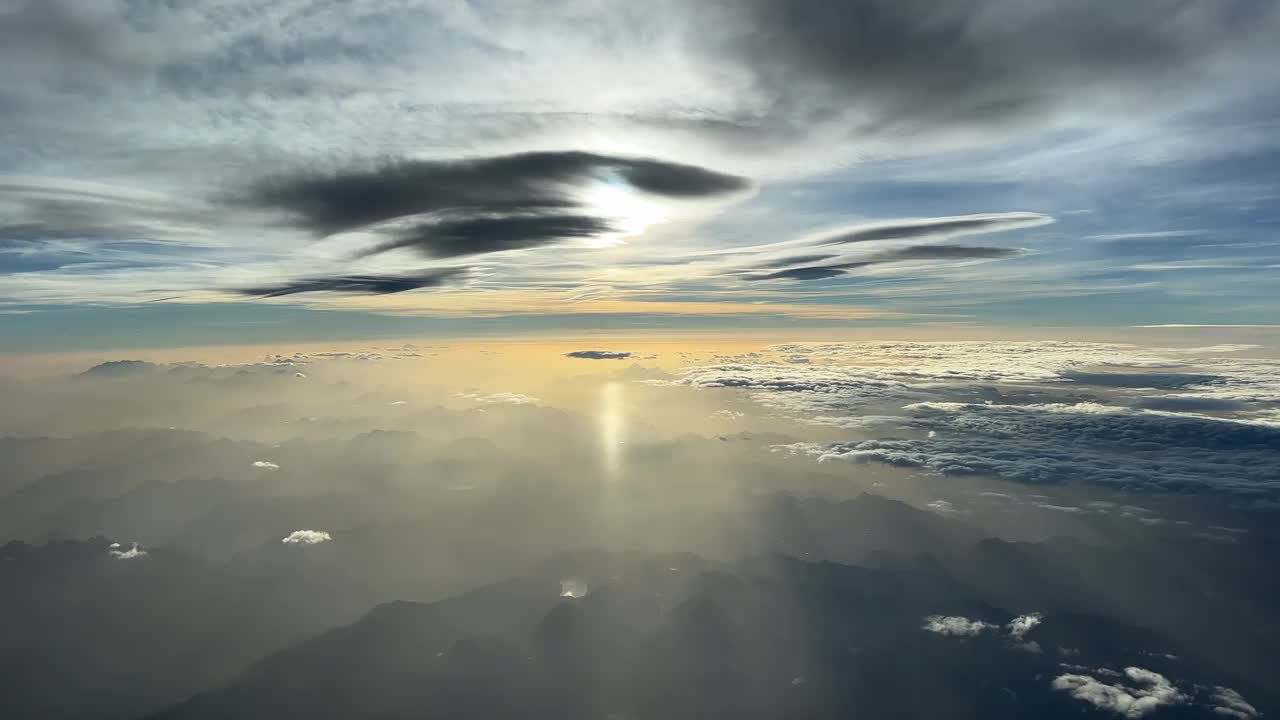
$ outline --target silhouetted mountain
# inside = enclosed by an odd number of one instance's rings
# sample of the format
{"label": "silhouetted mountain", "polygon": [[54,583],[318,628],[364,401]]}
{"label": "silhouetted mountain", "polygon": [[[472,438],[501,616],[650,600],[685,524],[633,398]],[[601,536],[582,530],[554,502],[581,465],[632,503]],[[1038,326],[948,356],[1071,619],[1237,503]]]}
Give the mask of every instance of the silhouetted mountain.
{"label": "silhouetted mountain", "polygon": [[[1154,633],[1087,615],[1050,616],[1015,639],[1004,628],[1013,616],[965,593],[936,563],[924,557],[897,570],[861,568],[773,556],[722,567],[685,557],[596,554],[560,557],[527,578],[493,585],[436,604],[394,603],[377,607],[355,624],[329,632],[256,663],[226,688],[206,693],[152,717],[156,720],[289,717],[328,718],[513,718],[900,717],[904,718],[1079,717],[1089,707],[1050,687],[1053,676],[1064,673],[1056,643],[1071,641],[1070,662],[1083,667],[1114,667],[1119,663],[1152,665],[1145,649],[1163,645]],[[959,616],[987,623],[970,637],[947,636],[924,629],[924,619],[932,615]],[[571,572],[588,593],[579,599],[558,597],[563,573]],[[1174,707],[1170,715],[1213,716],[1208,707]]]}

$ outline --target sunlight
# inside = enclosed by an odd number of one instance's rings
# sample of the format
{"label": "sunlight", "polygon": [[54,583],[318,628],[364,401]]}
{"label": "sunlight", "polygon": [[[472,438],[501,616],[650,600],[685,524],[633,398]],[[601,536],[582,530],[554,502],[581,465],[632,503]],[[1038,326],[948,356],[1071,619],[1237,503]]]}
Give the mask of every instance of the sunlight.
{"label": "sunlight", "polygon": [[595,212],[609,219],[618,230],[590,240],[589,244],[595,247],[603,247],[620,244],[624,238],[640,235],[649,227],[666,221],[669,217],[661,206],[645,197],[616,178],[595,183],[586,190],[583,197],[584,204]]}
{"label": "sunlight", "polygon": [[606,477],[611,481],[619,479],[622,469],[622,455],[624,443],[623,385],[617,382],[609,382],[601,388],[601,408],[599,418],[600,439],[602,448]]}

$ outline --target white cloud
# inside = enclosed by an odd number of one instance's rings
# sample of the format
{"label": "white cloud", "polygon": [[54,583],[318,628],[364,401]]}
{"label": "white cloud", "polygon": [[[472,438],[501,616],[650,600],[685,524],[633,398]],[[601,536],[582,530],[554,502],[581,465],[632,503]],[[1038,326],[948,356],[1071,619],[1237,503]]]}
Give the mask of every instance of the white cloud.
{"label": "white cloud", "polygon": [[942,514],[957,514],[961,512],[951,502],[944,500],[934,500],[926,503],[926,507],[935,512]]}
{"label": "white cloud", "polygon": [[130,550],[120,550],[121,545],[113,542],[109,549],[110,556],[118,560],[130,560],[148,555],[147,551],[140,548],[138,542],[132,542]]}
{"label": "white cloud", "polygon": [[464,399],[468,399],[481,404],[497,404],[530,405],[541,404],[541,399],[524,394],[508,392],[501,392],[486,394],[470,392],[457,392],[454,396]]}
{"label": "white cloud", "polygon": [[1211,694],[1210,701],[1214,705],[1213,710],[1216,714],[1246,720],[1261,717],[1261,713],[1238,692],[1229,687],[1216,686]]}
{"label": "white cloud", "polygon": [[585,596],[589,590],[587,582],[579,578],[568,578],[561,580],[561,589],[560,596],[577,599]]}
{"label": "white cloud", "polygon": [[298,545],[313,545],[332,540],[330,533],[326,531],[310,530],[297,530],[282,538],[281,542],[285,544]]}
{"label": "white cloud", "polygon": [[1029,614],[1020,615],[1011,620],[1006,626],[1008,632],[1011,637],[1018,640],[1024,639],[1024,636],[1043,622],[1043,615],[1039,613],[1027,613]]}
{"label": "white cloud", "polygon": [[995,629],[995,625],[978,620],[973,620],[960,616],[929,615],[925,617],[922,629],[931,632],[947,636],[966,637],[974,637],[988,630]]}
{"label": "white cloud", "polygon": [[268,470],[277,470],[280,466],[276,463],[264,460],[257,460],[252,463],[252,466],[256,468]]}
{"label": "white cloud", "polygon": [[1126,718],[1141,718],[1164,706],[1186,704],[1190,699],[1175,687],[1161,674],[1141,668],[1131,666],[1124,669],[1124,675],[1129,680],[1128,684],[1106,683],[1091,675],[1073,674],[1060,675],[1052,681],[1051,686],[1054,690],[1067,692],[1074,698],[1100,709],[1110,711]]}
{"label": "white cloud", "polygon": [[1028,640],[1024,637],[1035,628],[1041,624],[1043,617],[1040,613],[1029,613],[1015,617],[1006,626],[1008,635],[1015,648],[1033,653],[1041,653],[1042,649],[1038,642],[1033,640]]}

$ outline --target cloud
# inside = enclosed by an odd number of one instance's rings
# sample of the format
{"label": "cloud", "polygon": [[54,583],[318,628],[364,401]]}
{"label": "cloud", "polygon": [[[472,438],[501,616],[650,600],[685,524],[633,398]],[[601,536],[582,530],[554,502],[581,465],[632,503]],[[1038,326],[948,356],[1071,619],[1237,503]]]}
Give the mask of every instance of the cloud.
{"label": "cloud", "polygon": [[147,551],[140,548],[138,542],[132,542],[129,550],[120,550],[120,543],[113,543],[108,550],[111,557],[118,560],[129,560],[148,555]]}
{"label": "cloud", "polygon": [[745,179],[700,167],[652,159],[634,158],[575,151],[533,152],[460,160],[407,160],[373,167],[320,174],[303,174],[266,180],[253,188],[240,200],[250,205],[286,211],[305,227],[322,236],[409,218],[427,217],[429,221],[411,228],[384,247],[411,245],[429,255],[457,255],[508,249],[525,233],[524,247],[566,238],[603,234],[610,229],[607,218],[564,213],[571,209],[590,209],[581,192],[591,184],[619,183],[641,193],[680,199],[718,196],[742,190],[750,185]]}
{"label": "cloud", "polygon": [[632,356],[632,352],[618,351],[596,350],[582,350],[565,353],[566,357],[581,359],[604,360],[626,359]]}
{"label": "cloud", "polygon": [[1052,680],[1051,687],[1055,690],[1067,692],[1072,697],[1102,710],[1110,711],[1126,718],[1141,718],[1164,706],[1180,705],[1188,702],[1189,698],[1170,683],[1166,677],[1153,671],[1131,666],[1124,669],[1124,675],[1131,681],[1128,685],[1106,683],[1091,675],[1075,674],[1063,674]]}
{"label": "cloud", "polygon": [[889,438],[837,444],[820,453],[820,459],[839,459],[923,468],[944,475],[992,475],[1019,482],[1038,484],[1081,482],[1147,492],[1217,492],[1265,497],[1280,494],[1280,478],[1275,469],[1280,461],[1280,429],[1216,418],[1152,413],[1089,404],[1020,406],[953,403],[921,403],[910,406],[913,427],[938,431],[936,437],[903,439]]}
{"label": "cloud", "polygon": [[[879,433],[877,437],[826,445],[808,444],[801,450],[822,460],[872,461],[948,475],[989,475],[1032,484],[1083,482],[1137,491],[1174,492],[1217,492],[1264,498],[1280,494],[1280,427],[1265,413],[1280,393],[1280,365],[1271,359],[1162,357],[1158,351],[1114,344],[1042,342],[927,343],[889,342],[787,344],[770,347],[757,361],[687,368],[676,382],[702,388],[740,388],[755,402],[799,421]],[[1189,401],[1186,410],[1237,411],[1226,417],[1145,408],[1139,393],[1113,398],[1116,404],[1078,401],[1084,388],[1092,395],[1112,387],[1155,388],[1163,400],[1172,388]],[[1085,372],[1107,366],[1184,366],[1205,372],[1165,373]],[[1084,512],[1073,505],[1036,503],[1043,509],[1067,513]],[[768,362],[793,356],[810,360],[808,364]],[[906,412],[901,417],[881,414],[886,404]]]}
{"label": "cloud", "polygon": [[451,257],[531,248],[553,242],[575,238],[587,238],[606,234],[616,229],[610,220],[590,215],[541,215],[469,218],[417,225],[407,230],[396,232],[395,239],[380,244],[374,248],[373,253],[396,248],[412,248],[429,257]]}
{"label": "cloud", "polygon": [[239,294],[262,297],[279,297],[305,293],[373,294],[378,295],[400,293],[418,289],[444,286],[468,273],[468,268],[443,268],[410,275],[347,275],[292,279],[278,284],[238,289]]}
{"label": "cloud", "polygon": [[808,128],[829,123],[855,136],[892,135],[902,137],[964,132],[984,135],[1026,124],[1046,122],[1058,112],[1085,103],[1096,109],[1141,108],[1152,102],[1179,102],[1171,88],[1197,87],[1202,94],[1214,91],[1210,80],[1229,68],[1248,73],[1250,64],[1272,56],[1264,38],[1278,23],[1272,8],[1230,1],[1194,11],[1172,12],[1160,3],[1126,4],[1122,9],[1100,0],[1063,5],[1055,3],[1006,4],[996,0],[982,0],[939,8],[921,0],[863,0],[799,5],[781,0],[748,0],[744,2],[705,3],[699,35],[709,53],[744,71],[773,125]]}
{"label": "cloud", "polygon": [[580,578],[567,578],[560,581],[561,588],[560,597],[566,597],[576,599],[586,596],[588,592],[588,583]]}
{"label": "cloud", "polygon": [[1261,717],[1261,713],[1238,692],[1230,688],[1220,686],[1216,686],[1211,694],[1210,701],[1214,704],[1213,711],[1217,714],[1242,720],[1250,720]]}
{"label": "cloud", "polygon": [[819,237],[811,241],[815,245],[843,245],[875,241],[915,240],[924,237],[946,237],[1002,231],[1037,226],[1053,222],[1053,218],[1039,213],[1017,212],[998,214],[981,214],[964,216],[898,220],[890,222],[858,226]]}
{"label": "cloud", "polygon": [[871,265],[871,262],[853,262],[835,265],[821,266],[813,266],[792,268],[759,275],[745,275],[747,280],[820,280],[846,275],[848,270]]}
{"label": "cloud", "polygon": [[499,392],[487,394],[468,392],[459,392],[454,395],[461,398],[469,399],[481,404],[535,405],[542,403],[539,398],[519,393],[505,392]]}
{"label": "cloud", "polygon": [[[852,270],[886,263],[938,260],[960,261],[1004,258],[1022,254],[1022,250],[1014,248],[929,244],[887,249],[867,255],[852,257],[828,253],[814,253],[815,247],[856,245],[860,243],[911,240],[927,237],[942,239],[962,235],[1004,231],[1053,223],[1053,217],[1035,213],[1005,213],[918,219],[908,219],[860,225],[811,237],[760,246],[740,253],[762,258],[747,269],[730,269],[727,274],[751,280],[819,280],[841,276]],[[818,265],[810,264],[823,261],[836,261]]]}
{"label": "cloud", "polygon": [[929,615],[925,617],[922,629],[931,632],[947,636],[966,637],[974,637],[988,630],[997,627],[992,624],[977,620],[973,620],[960,616]]}
{"label": "cloud", "polygon": [[960,513],[961,511],[955,508],[953,503],[945,500],[934,500],[925,504],[931,510],[938,513],[948,515]]}
{"label": "cloud", "polygon": [[257,460],[252,463],[253,467],[268,470],[277,470],[280,466],[273,462],[262,460]]}
{"label": "cloud", "polygon": [[331,534],[326,531],[310,530],[297,530],[282,538],[281,542],[285,544],[296,545],[313,545],[332,540]]}
{"label": "cloud", "polygon": [[1005,626],[1011,638],[1018,640],[1023,640],[1025,635],[1042,623],[1043,617],[1040,613],[1030,613],[1017,616]]}
{"label": "cloud", "polygon": [[[960,246],[932,245],[919,245],[883,252],[871,256],[864,260],[829,265],[796,267],[759,275],[745,275],[748,280],[771,280],[778,279],[807,280],[826,279],[847,274],[851,270],[881,264],[906,261],[996,259],[1018,255],[1023,251],[1012,248]],[[775,266],[786,262],[775,260],[768,264]]]}

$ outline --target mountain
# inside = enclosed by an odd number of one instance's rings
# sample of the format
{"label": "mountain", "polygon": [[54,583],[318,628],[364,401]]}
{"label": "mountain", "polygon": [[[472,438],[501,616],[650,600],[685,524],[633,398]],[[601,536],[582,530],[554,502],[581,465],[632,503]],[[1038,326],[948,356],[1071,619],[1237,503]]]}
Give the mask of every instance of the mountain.
{"label": "mountain", "polygon": [[[965,592],[935,561],[925,557],[892,571],[770,556],[725,566],[693,557],[587,553],[560,557],[522,578],[489,586],[437,603],[390,603],[376,607],[357,622],[302,642],[254,664],[226,687],[206,693],[152,716],[150,720],[203,720],[207,718],[520,718],[831,718],[854,717],[947,718],[1105,716],[1051,686],[1051,678],[1064,672],[1056,643],[1072,639],[1071,662],[1095,668],[1155,662],[1143,652],[1164,642],[1152,632],[1087,615],[1049,617],[1017,639],[1004,630],[1014,616]],[[923,621],[932,615],[961,616],[986,623],[982,631],[962,638],[927,631]],[[1185,704],[1174,712],[1211,717],[1209,709]],[[586,592],[582,597],[560,597],[562,587]]]}

